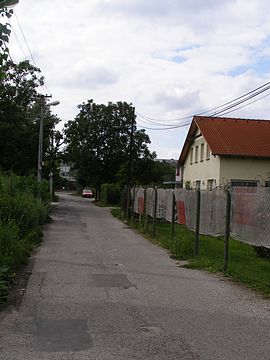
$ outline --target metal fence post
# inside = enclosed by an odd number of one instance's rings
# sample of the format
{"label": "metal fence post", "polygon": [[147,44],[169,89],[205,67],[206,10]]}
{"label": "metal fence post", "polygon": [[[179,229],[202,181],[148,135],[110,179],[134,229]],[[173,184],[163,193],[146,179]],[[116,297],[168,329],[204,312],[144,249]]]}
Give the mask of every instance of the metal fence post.
{"label": "metal fence post", "polygon": [[228,267],[229,255],[229,245],[230,227],[230,221],[231,203],[231,195],[229,190],[227,190],[226,195],[226,220],[225,229],[224,248],[224,272],[226,272]]}
{"label": "metal fence post", "polygon": [[152,237],[155,238],[156,236],[156,221],[157,205],[157,190],[155,187],[154,192],[154,207],[153,222],[152,233]]}
{"label": "metal fence post", "polygon": [[197,256],[199,252],[199,239],[200,221],[200,202],[201,204],[200,190],[197,190],[197,202],[196,217],[196,221],[195,238],[195,246],[194,250],[195,256]]}
{"label": "metal fence post", "polygon": [[126,211],[126,217],[127,221],[129,218],[129,214],[130,206],[129,207],[130,203],[129,205],[130,199],[130,188],[131,187],[127,186],[127,196]]}
{"label": "metal fence post", "polygon": [[147,191],[148,190],[144,189],[144,203],[143,218],[143,227],[147,232],[147,203],[146,205],[147,197]]}
{"label": "metal fence post", "polygon": [[174,190],[172,190],[172,211],[171,228],[171,235],[172,239],[174,239],[175,233],[175,197]]}
{"label": "metal fence post", "polygon": [[134,220],[134,213],[135,197],[135,187],[133,187],[132,192],[133,193],[131,205],[131,223],[133,226]]}

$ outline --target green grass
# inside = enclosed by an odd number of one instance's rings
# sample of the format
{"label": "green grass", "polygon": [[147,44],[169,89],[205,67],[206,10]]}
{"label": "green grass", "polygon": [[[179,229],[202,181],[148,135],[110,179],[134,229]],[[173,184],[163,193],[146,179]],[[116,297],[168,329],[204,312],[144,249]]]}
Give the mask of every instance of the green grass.
{"label": "green grass", "polygon": [[[135,220],[132,226],[133,227],[157,244],[169,250],[171,257],[180,260],[188,260],[187,268],[207,270],[214,273],[223,272],[224,260],[224,239],[215,237],[200,235],[199,240],[199,254],[196,258],[194,255],[194,244],[195,234],[184,226],[175,224],[175,236],[172,240],[171,231],[171,224],[165,223],[157,223],[156,238],[152,239],[152,230],[151,219],[148,223],[144,221],[139,222]],[[227,271],[224,275],[270,298],[270,259],[259,257],[253,247],[247,244],[231,239],[230,238],[229,253],[229,262]],[[112,209],[112,215],[121,219],[121,213],[119,209]]]}
{"label": "green grass", "polygon": [[105,204],[100,201],[95,201],[94,199],[93,204],[100,207],[108,208],[112,208],[114,211],[114,209],[119,210],[119,205],[115,205]]}

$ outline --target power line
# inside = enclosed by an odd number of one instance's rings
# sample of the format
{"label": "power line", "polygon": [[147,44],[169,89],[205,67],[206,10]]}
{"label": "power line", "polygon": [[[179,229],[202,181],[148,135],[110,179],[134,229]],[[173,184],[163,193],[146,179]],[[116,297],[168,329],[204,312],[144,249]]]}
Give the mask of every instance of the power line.
{"label": "power line", "polygon": [[[264,88],[266,87],[268,87],[261,92],[268,90],[270,87],[270,81],[262,85],[240,96],[234,99],[227,102],[222,105],[216,107],[205,111],[197,114],[195,115],[201,115],[206,113],[209,112],[216,110],[225,106],[234,103],[236,101],[246,97],[247,96],[256,92],[259,90]],[[256,96],[255,94],[254,96]]]}
{"label": "power line", "polygon": [[[270,81],[245,94],[212,109],[213,110],[219,110],[207,116],[214,117],[218,115],[221,116],[240,109],[260,100],[270,95],[270,93],[266,95],[241,106],[238,106],[257,96],[270,89]],[[173,124],[171,125],[167,124],[167,127],[161,127],[157,128],[149,127],[145,127],[146,129],[155,130],[167,130],[179,128],[187,125],[191,123],[191,121],[186,123],[177,125]],[[166,126],[165,124],[157,123],[150,119],[138,113],[136,114],[146,121],[140,120],[146,123],[147,121],[160,126]],[[206,114],[212,110],[208,110],[195,115],[199,115]],[[190,116],[181,118],[182,121],[189,118],[193,118],[194,114]],[[238,107],[235,109],[233,108]]]}
{"label": "power line", "polygon": [[213,117],[219,115],[220,115],[225,111],[229,110],[234,107],[247,101],[253,98],[270,89],[270,85],[263,89],[262,89],[250,95],[244,99],[241,100],[226,107],[225,108],[218,111],[217,111],[211,115],[208,115]]}
{"label": "power line", "polygon": [[[141,113],[136,112],[137,115],[146,121],[148,122],[146,123],[151,123],[156,125],[168,127],[169,126],[174,126],[177,124],[161,123],[157,122],[153,120],[152,119],[140,114]],[[193,116],[187,116],[180,119],[182,120],[186,120],[194,116],[192,115]]]}
{"label": "power line", "polygon": [[267,94],[263,96],[258,99],[251,101],[247,104],[245,104],[241,106],[240,106],[235,109],[230,110],[222,114],[222,116],[223,116],[229,113],[236,111],[249,105],[259,101],[269,96],[270,96],[270,93]]}
{"label": "power line", "polygon": [[23,30],[17,16],[15,12],[14,13],[15,17],[18,24],[19,28],[21,32],[25,43],[27,47],[29,53],[34,65],[37,67],[37,65],[35,61],[29,46],[27,41]]}
{"label": "power line", "polygon": [[[34,65],[37,67],[38,67],[38,66],[35,61],[32,53],[29,46],[25,35],[21,25],[17,16],[14,10],[14,14],[20,30],[22,35],[27,48]],[[44,81],[44,85],[41,87],[45,87],[48,93],[51,93],[47,86],[45,82]]]}
{"label": "power line", "polygon": [[[248,100],[253,97],[252,94],[257,93],[253,96],[255,96],[269,89],[270,87],[270,81],[238,97],[223,104],[207,110],[183,117],[174,119],[159,119],[150,117],[140,114],[137,112],[138,115],[146,120],[147,120],[161,126],[173,126],[176,124],[168,124],[160,123],[160,121],[176,121],[185,120],[190,118],[196,115],[202,115],[217,110],[217,114],[220,111],[226,110],[221,108],[225,107],[230,104],[233,106],[233,103],[241,99],[243,99],[240,103]],[[249,94],[251,97],[247,97]],[[211,115],[209,116],[213,116],[215,115]]]}
{"label": "power line", "polygon": [[169,125],[168,123],[166,124],[163,123],[163,124],[157,121],[176,121],[185,120],[195,115],[189,115],[184,117],[173,119],[157,119],[149,117],[145,115],[140,114],[137,112],[138,115],[145,119],[150,121],[151,122],[161,125],[167,126]]}
{"label": "power line", "polygon": [[178,128],[184,127],[190,125],[191,123],[191,121],[188,122],[184,123],[185,124],[178,125],[173,127],[173,126],[165,128],[155,128],[144,126],[143,126],[138,123],[136,124],[142,128],[150,130],[172,130]]}
{"label": "power line", "polygon": [[14,28],[11,24],[10,19],[8,19],[10,26],[17,42],[18,43],[22,53],[25,60],[27,60],[27,56],[18,37]]}

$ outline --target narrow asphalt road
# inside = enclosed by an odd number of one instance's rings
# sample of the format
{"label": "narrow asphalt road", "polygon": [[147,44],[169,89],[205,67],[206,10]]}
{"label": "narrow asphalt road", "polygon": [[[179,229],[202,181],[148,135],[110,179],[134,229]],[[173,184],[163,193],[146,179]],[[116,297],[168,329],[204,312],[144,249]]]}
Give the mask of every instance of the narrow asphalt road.
{"label": "narrow asphalt road", "polygon": [[0,328],[0,360],[41,360],[45,359],[78,360],[127,360],[131,359],[156,360],[185,359],[226,360],[270,360],[270,301],[260,298],[252,292],[218,276],[177,267],[177,262],[169,258],[166,252],[126,227],[123,223],[112,217],[107,209],[97,207],[88,200],[62,194],[54,210],[53,221],[45,227],[44,240],[35,257],[35,263],[21,305],[1,315]]}

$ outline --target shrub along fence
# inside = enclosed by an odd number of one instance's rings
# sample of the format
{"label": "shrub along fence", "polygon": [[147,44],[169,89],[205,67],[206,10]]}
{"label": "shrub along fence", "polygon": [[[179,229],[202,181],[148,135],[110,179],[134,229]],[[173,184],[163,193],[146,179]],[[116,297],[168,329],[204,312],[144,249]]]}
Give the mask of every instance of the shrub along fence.
{"label": "shrub along fence", "polygon": [[224,236],[224,270],[226,271],[228,265],[229,251],[229,237],[231,236],[240,241],[259,247],[270,249],[270,223],[269,219],[270,209],[270,188],[262,187],[235,187],[226,191],[222,189],[216,189],[209,191],[178,189],[131,188],[131,211],[126,211],[126,214],[130,214],[133,220],[136,215],[141,222],[146,219],[152,221],[152,236],[156,237],[156,225],[157,221],[163,221],[170,222],[172,229],[171,233],[174,238],[174,227],[176,222],[185,226],[195,232],[194,241],[194,249],[195,255],[198,255],[199,249],[199,235],[201,234],[219,237]]}
{"label": "shrub along fence", "polygon": [[120,186],[117,184],[111,184],[105,183],[101,185],[100,196],[100,202],[104,205],[118,205],[120,202],[121,197],[121,193]]}

